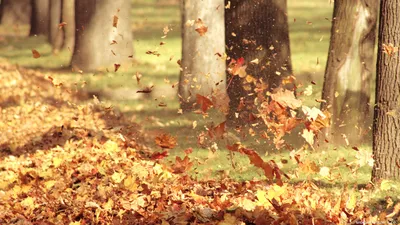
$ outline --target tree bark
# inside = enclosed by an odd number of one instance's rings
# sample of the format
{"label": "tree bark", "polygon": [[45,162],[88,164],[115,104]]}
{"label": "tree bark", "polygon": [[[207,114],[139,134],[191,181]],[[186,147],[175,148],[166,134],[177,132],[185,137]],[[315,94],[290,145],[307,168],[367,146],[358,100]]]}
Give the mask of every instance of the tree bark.
{"label": "tree bark", "polygon": [[[373,141],[373,153],[375,161],[372,173],[372,180],[375,182],[381,179],[400,179],[400,151],[399,153],[400,145],[400,63],[399,59],[400,55],[398,50],[392,46],[400,46],[400,17],[400,0],[385,0],[381,2],[379,30],[378,53],[377,68],[376,91],[376,104],[374,112]],[[390,47],[385,49],[385,45]]]}
{"label": "tree bark", "polygon": [[49,29],[49,41],[52,47],[52,52],[57,54],[62,47],[64,38],[64,33],[63,29],[60,29],[59,25],[62,21],[62,8],[63,0],[50,0],[49,12],[50,16]]}
{"label": "tree bark", "polygon": [[[233,59],[236,60],[243,57],[247,65],[246,73],[268,85],[267,90],[271,90],[281,85],[282,77],[292,74],[292,68],[290,56],[290,48],[287,15],[287,5],[286,0],[226,0],[225,3],[231,8],[227,8],[225,14],[225,24],[226,30],[225,35],[227,47],[228,63]],[[254,85],[244,79],[237,76],[228,75],[228,94],[230,98],[230,110],[228,116],[228,126],[240,126],[248,123],[248,119],[254,105],[254,95],[248,95],[254,92]],[[258,59],[258,64],[249,62]]]}
{"label": "tree bark", "polygon": [[[133,41],[130,16],[130,1],[122,0],[116,0],[112,1],[104,0],[79,0],[75,2],[75,14],[76,28],[74,52],[72,58],[71,64],[75,69],[85,71],[94,71],[102,67],[110,66],[113,64],[122,64],[130,60],[133,54]],[[118,17],[117,27],[113,27],[113,21],[114,16]]]}
{"label": "tree bark", "polygon": [[[366,128],[369,120],[369,106],[371,87],[371,79],[374,68],[374,52],[377,15],[378,1],[374,0],[362,0],[358,1],[336,0],[334,6],[333,19],[331,33],[331,38],[326,68],[324,78],[324,83],[322,93],[322,99],[326,101],[321,104],[321,110],[328,110],[332,115],[332,124],[331,128],[325,130],[326,136],[331,141],[338,143],[344,142],[343,136],[345,135],[353,144],[358,144],[361,140],[365,139]],[[354,127],[358,128],[358,132],[354,132]]]}
{"label": "tree bark", "polygon": [[74,48],[75,36],[75,0],[63,0],[62,11],[62,22],[64,22],[67,24],[61,29],[63,29],[64,35],[63,48],[68,49],[72,52]]}
{"label": "tree bark", "polygon": [[31,7],[30,0],[3,0],[1,1],[2,9],[2,14],[0,19],[0,23],[6,25],[27,24],[31,23],[30,22],[31,12],[32,8]]}
{"label": "tree bark", "polygon": [[49,0],[31,0],[32,10],[31,17],[31,21],[30,36],[39,35],[48,35],[49,29],[49,4],[50,4]]}
{"label": "tree bark", "polygon": [[[182,5],[182,62],[181,60],[182,71],[180,77],[179,92],[181,103],[181,108],[185,111],[190,110],[196,100],[196,94],[207,96],[217,92],[219,96],[226,95],[226,65],[224,56],[225,52],[225,46],[224,9],[224,0],[206,0],[202,1],[194,0],[183,0]],[[199,18],[207,29],[207,31],[203,36],[195,30],[198,25],[189,25],[186,21],[198,21]]]}

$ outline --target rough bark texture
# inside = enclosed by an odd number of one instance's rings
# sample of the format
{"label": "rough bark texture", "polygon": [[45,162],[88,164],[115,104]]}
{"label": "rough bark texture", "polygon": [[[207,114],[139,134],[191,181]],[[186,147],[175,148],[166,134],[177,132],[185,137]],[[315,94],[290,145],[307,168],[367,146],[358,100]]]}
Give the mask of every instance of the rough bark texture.
{"label": "rough bark texture", "polygon": [[[208,96],[217,91],[219,96],[226,95],[226,65],[224,56],[225,50],[225,46],[224,9],[224,0],[206,0],[202,1],[194,0],[183,0],[182,5],[182,62],[181,60],[182,71],[180,77],[179,93],[181,101],[181,108],[186,111],[192,108],[193,104],[196,100],[196,94]],[[200,19],[208,29],[205,35],[201,36],[196,30],[196,25],[191,26],[185,23],[190,20],[196,21]]]}
{"label": "rough bark texture", "polygon": [[329,111],[332,115],[332,127],[326,130],[326,135],[328,139],[337,143],[345,142],[343,137],[347,137],[354,144],[363,140],[368,132],[367,125],[370,121],[369,117],[371,80],[374,69],[374,50],[376,35],[376,26],[378,6],[379,2],[375,0],[362,0],[358,1],[336,0],[334,6],[333,19],[331,33],[331,39],[323,86],[322,97],[325,101],[321,105],[321,109]]}
{"label": "rough bark texture", "polygon": [[37,35],[48,35],[49,29],[49,4],[50,4],[49,0],[31,0],[32,10],[31,17],[31,21],[30,36]]}
{"label": "rough bark texture", "polygon": [[384,45],[400,46],[400,0],[386,0],[381,2],[378,50],[377,74],[376,85],[376,104],[374,114],[373,141],[373,153],[375,161],[372,174],[373,181],[377,181],[381,179],[393,178],[397,180],[400,179],[400,149],[400,63],[399,59],[400,55],[398,51],[392,54],[384,53]]}
{"label": "rough bark texture", "polygon": [[9,25],[24,24],[29,24],[30,22],[31,12],[32,8],[31,7],[30,0],[2,0],[1,3],[2,7],[2,11],[0,21],[1,24]]}
{"label": "rough bark texture", "polygon": [[[90,71],[94,71],[102,67],[112,66],[114,64],[121,64],[122,69],[124,67],[123,63],[130,60],[133,53],[133,41],[130,14],[130,1],[122,0],[116,0],[112,1],[104,0],[77,0],[75,3],[75,18],[76,24],[75,45],[71,63],[74,68],[85,72]],[[117,27],[113,27],[113,20],[114,16],[118,16],[118,22]],[[117,44],[112,44],[114,40]]]}
{"label": "rough bark texture", "polygon": [[[236,60],[243,57],[247,65],[247,73],[253,77],[262,79],[263,83],[268,85],[269,90],[279,86],[283,77],[292,74],[292,67],[290,57],[290,50],[286,0],[225,0],[226,5],[230,4],[230,8],[225,9],[225,16],[227,55],[232,59]],[[228,115],[228,126],[236,126],[246,124],[253,105],[254,96],[247,95],[254,91],[254,87],[251,83],[245,84],[245,79],[234,76],[228,75],[228,94],[230,98],[230,111]],[[248,62],[256,59],[260,60],[258,64],[253,64]],[[239,110],[239,105],[246,105]],[[240,113],[237,118],[235,113]]]}
{"label": "rough bark texture", "polygon": [[63,29],[59,29],[59,24],[63,21],[61,20],[62,16],[62,5],[63,0],[50,0],[49,12],[50,16],[49,29],[49,41],[52,46],[52,49],[53,53],[57,53],[61,48],[63,43],[64,38],[64,34]]}
{"label": "rough bark texture", "polygon": [[64,22],[67,24],[61,29],[63,29],[64,35],[63,48],[68,49],[72,52],[74,48],[75,36],[75,0],[63,0],[62,4],[62,22]]}

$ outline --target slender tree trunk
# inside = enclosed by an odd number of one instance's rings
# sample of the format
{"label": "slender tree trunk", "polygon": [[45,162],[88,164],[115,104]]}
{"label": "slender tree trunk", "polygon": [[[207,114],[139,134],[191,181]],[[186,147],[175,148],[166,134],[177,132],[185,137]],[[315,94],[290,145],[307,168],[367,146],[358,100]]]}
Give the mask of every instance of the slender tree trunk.
{"label": "slender tree trunk", "polygon": [[52,52],[56,54],[57,54],[62,47],[64,38],[64,33],[63,29],[60,29],[59,25],[62,21],[62,8],[63,0],[50,0],[49,15],[50,13],[49,32],[49,40],[52,47]]}
{"label": "slender tree trunk", "polygon": [[[224,0],[206,0],[202,1],[194,0],[183,0],[182,5],[182,71],[180,77],[179,93],[181,101],[181,108],[186,111],[192,108],[193,104],[196,100],[196,93],[207,97],[217,90],[219,94],[226,95],[225,85],[226,79],[226,67],[224,55],[225,51],[225,46],[224,9]],[[202,35],[194,30],[203,26],[207,27],[206,33]],[[191,25],[187,24],[188,21],[197,21],[197,24]]]}
{"label": "slender tree trunk", "polygon": [[[130,1],[122,0],[116,0],[112,1],[104,0],[79,0],[75,2],[75,18],[76,24],[75,45],[71,63],[74,69],[86,71],[94,71],[102,67],[112,66],[114,64],[121,64],[121,67],[124,67],[123,63],[128,62],[131,58],[133,54],[133,41],[130,14]],[[117,27],[113,26],[114,15],[118,17]]]}
{"label": "slender tree trunk", "polygon": [[48,35],[49,29],[49,4],[50,4],[49,0],[31,0],[32,10],[31,17],[31,21],[30,36],[37,35]]}
{"label": "slender tree trunk", "polygon": [[66,24],[67,25],[63,26],[64,36],[63,48],[68,49],[72,52],[74,48],[75,36],[75,0],[63,0],[62,13],[62,22],[65,22]]}
{"label": "slender tree trunk", "polygon": [[24,24],[28,24],[30,23],[31,11],[31,7],[30,0],[1,0],[2,10],[2,14],[0,19],[0,23],[2,24],[11,25]]}
{"label": "slender tree trunk", "polygon": [[[246,72],[257,79],[258,81],[263,80],[261,86],[268,85],[267,90],[271,90],[276,87],[280,86],[282,77],[292,74],[292,67],[290,57],[290,50],[286,0],[225,0],[226,5],[231,5],[226,10],[225,14],[226,40],[227,46],[228,64],[232,59],[236,60],[243,57],[247,66]],[[230,98],[230,111],[228,115],[228,126],[240,126],[247,123],[254,106],[254,99],[255,95],[251,95],[254,91],[255,86],[250,82],[246,83],[246,79],[241,78],[237,76],[228,75],[228,94]]]}
{"label": "slender tree trunk", "polygon": [[[358,1],[336,0],[334,6],[333,19],[331,33],[331,39],[323,86],[322,97],[325,101],[321,105],[321,109],[329,111],[332,115],[332,128],[324,130],[327,138],[337,143],[344,143],[343,137],[346,136],[354,145],[362,140],[369,120],[369,105],[371,88],[370,83],[374,68],[374,52],[376,27],[378,4],[379,2],[375,0],[362,0]],[[354,132],[357,127],[359,132]]]}
{"label": "slender tree trunk", "polygon": [[400,179],[400,95],[400,66],[398,46],[400,46],[400,0],[386,0],[381,1],[379,33],[377,69],[376,90],[376,104],[374,114],[373,141],[373,153],[375,162],[372,173],[372,180],[375,182],[381,179],[385,179],[392,178],[397,180]]}

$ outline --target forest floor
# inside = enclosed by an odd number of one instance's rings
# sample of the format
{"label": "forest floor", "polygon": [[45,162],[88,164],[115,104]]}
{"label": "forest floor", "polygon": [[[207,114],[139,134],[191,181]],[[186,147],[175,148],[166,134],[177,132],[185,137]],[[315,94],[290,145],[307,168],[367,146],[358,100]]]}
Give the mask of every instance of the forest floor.
{"label": "forest floor", "polygon": [[[259,153],[264,161],[274,160],[289,177],[282,187],[275,185],[265,186],[263,170],[250,164],[250,160],[237,152],[231,160],[225,142],[217,143],[219,148],[216,152],[198,146],[198,136],[205,126],[224,121],[224,115],[212,110],[207,118],[195,113],[180,114],[176,93],[179,70],[177,62],[181,53],[179,6],[161,1],[139,0],[132,9],[135,57],[131,68],[120,68],[118,72],[74,73],[68,68],[70,53],[68,49],[54,56],[44,37],[26,37],[28,27],[0,27],[0,111],[0,222],[28,224],[28,222],[49,220],[56,224],[85,224],[85,220],[100,223],[126,224],[130,221],[170,224],[189,222],[231,224],[242,222],[264,224],[280,220],[293,224],[297,220],[299,224],[350,221],[369,216],[366,208],[371,208],[375,216],[384,211],[390,214],[399,197],[399,183],[388,181],[373,190],[369,184],[371,169],[369,165],[371,146],[358,146],[358,152],[349,147],[326,146],[322,149],[300,149],[299,134],[294,134],[287,140],[293,142],[295,150],[275,150],[253,136],[242,142]],[[328,47],[332,6],[327,0],[303,1],[289,0],[289,13],[292,59],[296,77],[306,86],[312,82],[316,84],[310,97],[302,100],[308,107],[319,106],[315,99],[319,99]],[[176,137],[177,144],[163,160],[161,155],[163,151],[156,140],[162,133]],[[135,93],[136,91],[154,84],[154,91],[148,95]],[[294,151],[306,160],[301,168],[293,157]],[[42,56],[36,59],[32,57],[31,49],[36,49]],[[140,86],[135,78],[137,72],[143,75]],[[162,40],[164,26],[172,30]],[[158,51],[160,56],[145,54],[149,50]],[[165,45],[159,46],[161,40]],[[376,217],[375,221],[384,219]]]}

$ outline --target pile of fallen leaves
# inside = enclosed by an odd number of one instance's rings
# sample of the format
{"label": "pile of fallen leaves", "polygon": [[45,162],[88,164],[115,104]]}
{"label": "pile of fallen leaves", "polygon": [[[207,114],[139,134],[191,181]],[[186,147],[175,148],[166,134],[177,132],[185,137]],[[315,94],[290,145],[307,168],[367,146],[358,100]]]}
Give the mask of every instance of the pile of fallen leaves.
{"label": "pile of fallen leaves", "polygon": [[[144,153],[148,150],[140,144],[140,135],[138,126],[128,120],[115,109],[102,103],[95,98],[94,103],[78,104],[79,99],[86,94],[56,82],[50,77],[31,70],[19,69],[9,66],[1,66],[0,71],[0,152],[0,224],[165,224],[304,224],[386,223],[391,215],[382,214],[373,216],[368,208],[364,203],[368,193],[345,189],[340,193],[330,193],[310,181],[294,185],[283,183],[276,184],[257,181],[235,182],[229,179],[214,181],[195,181],[185,173],[191,163],[189,156],[177,161],[177,165],[170,167],[165,165],[153,155]],[[254,152],[237,146],[236,150],[258,159]],[[165,145],[161,137],[157,144],[168,147],[172,144]],[[395,207],[395,214],[400,210]]]}

